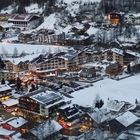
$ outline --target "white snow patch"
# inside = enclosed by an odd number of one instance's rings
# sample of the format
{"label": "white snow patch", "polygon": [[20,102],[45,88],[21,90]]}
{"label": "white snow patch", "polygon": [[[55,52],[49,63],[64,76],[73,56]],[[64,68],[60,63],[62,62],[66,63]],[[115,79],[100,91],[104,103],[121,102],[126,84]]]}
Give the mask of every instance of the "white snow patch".
{"label": "white snow patch", "polygon": [[105,103],[107,102],[108,98],[117,100],[122,101],[127,101],[131,103],[135,103],[135,98],[140,99],[140,93],[139,95],[140,87],[139,85],[140,81],[140,74],[134,76],[118,81],[110,79],[106,79],[95,83],[94,86],[77,91],[71,94],[74,97],[72,102],[75,104],[81,105],[84,106],[92,106],[93,104],[93,102],[97,94],[99,94],[101,98],[102,99],[103,99]]}

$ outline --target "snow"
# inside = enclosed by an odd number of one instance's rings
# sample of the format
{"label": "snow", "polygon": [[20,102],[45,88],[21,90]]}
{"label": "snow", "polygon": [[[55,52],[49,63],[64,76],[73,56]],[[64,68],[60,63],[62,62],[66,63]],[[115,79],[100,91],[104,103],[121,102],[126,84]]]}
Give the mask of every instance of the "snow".
{"label": "snow", "polygon": [[88,34],[91,35],[95,35],[98,31],[99,29],[94,27],[90,27],[87,31]]}
{"label": "snow", "polygon": [[2,104],[7,106],[8,107],[16,105],[19,103],[17,99],[11,99],[7,100],[3,102],[2,103]]}
{"label": "snow", "polygon": [[[21,133],[15,131],[11,131],[3,128],[0,128],[0,135],[3,136],[10,136],[15,140],[20,140],[20,138],[19,138],[21,135]],[[5,139],[0,139],[3,140]]]}
{"label": "snow", "polygon": [[40,6],[36,3],[34,3],[29,6],[25,7],[26,12],[29,13],[43,13],[43,9],[44,11],[43,7],[38,7]]}
{"label": "snow", "polygon": [[39,30],[43,28],[46,29],[54,29],[54,24],[56,23],[56,19],[55,15],[56,17],[55,13],[53,14],[52,14],[49,16],[44,18],[44,22],[38,27],[37,26],[36,30]]}
{"label": "snow", "polygon": [[112,111],[116,111],[116,112],[120,111],[120,109],[126,104],[123,102],[118,102],[114,100],[109,100],[107,103],[107,108]]}
{"label": "snow", "polygon": [[128,111],[129,112],[126,112],[122,115],[116,118],[116,120],[122,124],[123,126],[128,127],[129,126],[138,120],[138,117],[137,117],[132,113]]}
{"label": "snow", "polygon": [[125,51],[129,54],[134,56],[140,58],[140,53],[134,52],[130,50]]}
{"label": "snow", "polygon": [[5,84],[4,85],[0,85],[0,92],[7,91],[7,90],[11,90],[11,87]]}
{"label": "snow", "polygon": [[[61,2],[62,1],[65,3],[70,4],[74,2],[80,2],[81,0],[57,0]],[[86,2],[98,2],[98,3],[102,1],[100,0],[82,0],[83,3]]]}
{"label": "snow", "polygon": [[0,11],[1,14],[7,14],[5,13],[10,14],[11,14],[13,10],[13,7],[11,6],[9,6],[5,8]]}
{"label": "snow", "polygon": [[115,48],[112,48],[111,51],[117,54],[122,55],[124,54],[123,50]]}
{"label": "snow", "polygon": [[38,140],[42,140],[48,136],[61,130],[62,128],[62,126],[54,120],[50,120],[50,121],[45,122],[42,124],[41,124],[37,127],[32,129],[31,132],[32,133],[40,139]]}
{"label": "snow", "polygon": [[21,117],[17,117],[13,118],[7,121],[7,125],[8,124],[13,127],[16,128],[18,128],[22,126],[28,122],[28,121]]}
{"label": "snow", "polygon": [[32,61],[32,60],[42,54],[30,54],[32,55],[27,55],[23,57],[15,58],[6,58],[3,60],[8,60],[12,62],[13,64],[17,65],[21,62]]}
{"label": "snow", "polygon": [[136,140],[140,140],[140,139],[139,135],[136,135],[127,133],[123,133],[116,139],[119,140],[126,140],[130,137],[132,139]]}
{"label": "snow", "polygon": [[88,113],[89,116],[95,121],[97,121],[95,122],[99,124],[105,121],[111,117],[106,115],[108,113],[107,110],[104,109],[100,110],[102,109],[99,110],[98,108],[96,111],[95,109],[93,113]]}
{"label": "snow", "polygon": [[127,101],[131,103],[135,103],[135,99],[137,98],[140,99],[140,93],[139,95],[140,87],[139,85],[140,81],[140,74],[134,76],[118,81],[110,79],[105,79],[101,81],[95,83],[94,86],[77,91],[72,93],[71,95],[74,97],[72,103],[84,106],[92,106],[93,104],[93,102],[97,94],[99,94],[101,98],[102,99],[103,99],[105,103],[107,102],[108,98],[117,100],[122,101]]}
{"label": "snow", "polygon": [[10,131],[6,129],[2,128],[0,128],[0,135],[6,135],[7,136],[14,133],[16,131]]}
{"label": "snow", "polygon": [[43,51],[49,52],[47,51],[51,50],[51,52],[56,52],[54,51],[58,50],[58,48],[61,50],[65,50],[66,48],[66,47],[51,45],[40,45],[24,44],[12,44],[4,42],[2,43],[0,43],[0,53],[4,52],[3,51],[3,49],[7,50],[5,51],[8,52],[9,56],[10,54],[12,55],[14,51],[15,47],[16,49],[17,47],[18,53],[23,53],[21,52],[25,51],[25,53],[30,53],[28,54],[43,52],[41,51],[45,52]]}

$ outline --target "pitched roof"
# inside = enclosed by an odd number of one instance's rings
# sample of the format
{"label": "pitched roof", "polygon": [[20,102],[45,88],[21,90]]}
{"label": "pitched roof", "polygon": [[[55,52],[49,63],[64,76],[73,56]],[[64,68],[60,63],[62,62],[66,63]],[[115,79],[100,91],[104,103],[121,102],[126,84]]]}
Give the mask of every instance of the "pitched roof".
{"label": "pitched roof", "polygon": [[54,120],[49,120],[45,122],[39,125],[39,126],[32,129],[31,130],[30,132],[36,136],[39,140],[42,140],[51,135],[61,130],[62,128],[62,126]]}
{"label": "pitched roof", "polygon": [[136,122],[139,118],[132,113],[128,111],[129,112],[126,112],[122,115],[116,118],[116,120],[124,126],[127,127],[131,125]]}

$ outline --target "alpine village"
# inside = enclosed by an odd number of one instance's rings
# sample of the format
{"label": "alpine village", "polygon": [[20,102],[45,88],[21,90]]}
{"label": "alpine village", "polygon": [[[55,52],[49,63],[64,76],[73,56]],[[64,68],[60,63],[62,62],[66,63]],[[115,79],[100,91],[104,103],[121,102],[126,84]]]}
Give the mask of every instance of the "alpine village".
{"label": "alpine village", "polygon": [[0,140],[140,140],[140,0],[4,0],[0,0]]}

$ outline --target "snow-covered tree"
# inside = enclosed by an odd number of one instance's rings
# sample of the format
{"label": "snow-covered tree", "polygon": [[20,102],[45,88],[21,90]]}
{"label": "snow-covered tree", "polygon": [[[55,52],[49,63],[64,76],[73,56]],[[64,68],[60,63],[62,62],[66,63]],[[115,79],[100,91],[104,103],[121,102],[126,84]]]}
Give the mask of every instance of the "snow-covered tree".
{"label": "snow-covered tree", "polygon": [[13,51],[13,57],[18,57],[18,49],[15,47]]}

